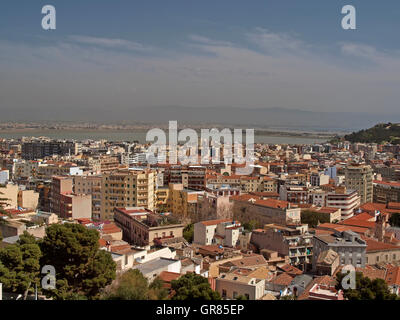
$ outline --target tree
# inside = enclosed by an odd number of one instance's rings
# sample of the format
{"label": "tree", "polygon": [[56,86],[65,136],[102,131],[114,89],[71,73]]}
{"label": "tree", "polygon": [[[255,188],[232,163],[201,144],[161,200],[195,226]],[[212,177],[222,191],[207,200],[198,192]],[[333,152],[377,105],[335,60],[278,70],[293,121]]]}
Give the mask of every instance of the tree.
{"label": "tree", "polygon": [[319,223],[325,223],[330,222],[329,215],[319,212],[306,210],[301,212],[301,223],[310,225],[308,226],[312,228],[313,228],[317,227]]}
{"label": "tree", "polygon": [[208,279],[194,273],[188,273],[175,280],[171,280],[171,288],[177,293],[173,296],[172,300],[220,300],[221,298],[218,292],[212,290],[208,281]]}
{"label": "tree", "polygon": [[157,276],[149,286],[149,299],[152,300],[166,300],[168,296],[168,291],[164,286],[164,281],[160,278],[158,277]]}
{"label": "tree", "polygon": [[16,244],[10,245],[0,250],[0,282],[4,283],[4,288],[13,292],[23,293],[24,299],[26,299],[29,292],[33,290],[34,284],[39,285],[40,279],[40,265],[39,261],[41,256],[41,250],[34,237],[25,232],[20,238],[20,239]]}
{"label": "tree", "polygon": [[389,221],[390,225],[398,227],[400,227],[400,214],[398,213],[392,213],[389,219]]}
{"label": "tree", "polygon": [[148,281],[139,270],[135,269],[131,269],[119,276],[113,284],[103,296],[103,299],[116,300],[164,300],[167,298],[168,294],[167,290],[163,287],[163,281],[159,277],[155,278],[151,284],[149,285]]}
{"label": "tree", "polygon": [[183,232],[183,236],[187,242],[191,243],[193,242],[194,234],[194,224],[189,224],[184,228]]}
{"label": "tree", "polygon": [[135,269],[131,269],[124,273],[117,279],[115,284],[110,293],[104,297],[107,299],[114,300],[148,300],[148,281],[139,270]]}
{"label": "tree", "polygon": [[[386,282],[382,279],[377,278],[373,280],[367,277],[364,277],[361,272],[356,272],[356,284],[355,289],[349,289],[343,290],[345,298],[351,300],[397,300],[399,299],[396,294],[392,294],[389,289]],[[341,284],[342,280],[346,275],[339,272],[337,275],[337,282],[336,287],[338,290],[342,288]]]}
{"label": "tree", "polygon": [[95,299],[99,297],[101,289],[107,286],[115,279],[116,273],[116,265],[112,258],[110,253],[103,250],[99,250],[99,233],[95,230],[88,229],[81,225],[68,223],[52,225],[46,229],[46,235],[41,243],[41,247],[43,255],[41,261],[42,265],[53,265],[56,271],[56,289],[52,290],[47,290],[46,294],[52,296],[57,299],[80,299],[85,297],[89,299]]}
{"label": "tree", "polygon": [[259,223],[255,220],[250,220],[249,222],[245,222],[243,225],[244,229],[251,232],[252,231],[259,226]]}
{"label": "tree", "polygon": [[240,295],[236,297],[236,300],[248,300],[247,296],[243,295]]}

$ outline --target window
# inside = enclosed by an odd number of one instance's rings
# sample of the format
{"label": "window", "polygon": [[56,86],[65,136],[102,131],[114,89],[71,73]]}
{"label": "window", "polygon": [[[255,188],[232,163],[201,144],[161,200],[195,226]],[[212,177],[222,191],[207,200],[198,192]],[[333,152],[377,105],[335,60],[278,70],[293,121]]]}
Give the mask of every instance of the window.
{"label": "window", "polygon": [[233,295],[234,300],[237,296],[237,292],[234,291],[233,294]]}
{"label": "window", "polygon": [[245,295],[248,301],[250,299],[249,296],[250,295],[246,293]]}
{"label": "window", "polygon": [[227,295],[227,293],[225,289],[223,289],[222,292],[222,296],[224,299]]}

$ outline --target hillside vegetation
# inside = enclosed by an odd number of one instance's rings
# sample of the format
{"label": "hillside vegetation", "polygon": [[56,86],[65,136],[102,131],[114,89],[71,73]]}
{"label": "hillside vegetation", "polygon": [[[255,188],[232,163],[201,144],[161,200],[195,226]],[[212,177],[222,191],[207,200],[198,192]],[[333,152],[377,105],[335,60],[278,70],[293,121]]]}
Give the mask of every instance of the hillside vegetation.
{"label": "hillside vegetation", "polygon": [[383,124],[378,124],[371,128],[352,133],[343,137],[349,142],[372,143],[382,143],[387,142],[393,144],[400,144],[400,123],[387,123]]}

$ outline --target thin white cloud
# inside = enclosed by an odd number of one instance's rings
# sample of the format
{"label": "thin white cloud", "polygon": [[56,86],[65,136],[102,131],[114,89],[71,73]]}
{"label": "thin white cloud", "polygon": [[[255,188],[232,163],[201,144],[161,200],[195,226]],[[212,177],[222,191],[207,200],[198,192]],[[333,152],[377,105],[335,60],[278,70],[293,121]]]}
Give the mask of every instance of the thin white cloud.
{"label": "thin white cloud", "polygon": [[150,47],[145,46],[140,43],[118,38],[111,38],[95,37],[79,35],[73,35],[68,37],[71,41],[83,44],[110,48],[115,49],[125,49],[137,51],[146,51],[150,50]]}
{"label": "thin white cloud", "polygon": [[[233,43],[191,34],[180,49],[153,48],[152,55],[134,53],[148,46],[127,40],[92,37],[74,35],[56,44],[38,45],[9,43],[0,42],[0,94],[3,104],[16,107],[26,104],[36,104],[61,107],[71,105],[79,105],[92,107],[110,105],[117,111],[118,107],[162,105],[262,107],[280,107],[324,111],[371,111],[394,112],[400,99],[399,85],[400,59],[397,53],[385,52],[366,45],[348,43],[331,44],[337,53],[333,62],[332,52],[305,42],[294,35],[275,33],[259,28],[242,35],[245,41]],[[360,60],[360,55],[367,58],[364,64],[373,63],[373,68],[358,68],[352,65]]]}

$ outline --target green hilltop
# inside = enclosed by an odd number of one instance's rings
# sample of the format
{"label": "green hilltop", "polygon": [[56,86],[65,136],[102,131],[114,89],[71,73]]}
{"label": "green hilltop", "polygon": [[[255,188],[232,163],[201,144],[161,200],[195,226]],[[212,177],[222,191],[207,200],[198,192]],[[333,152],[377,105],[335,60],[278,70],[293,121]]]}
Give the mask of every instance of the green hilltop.
{"label": "green hilltop", "polygon": [[400,123],[380,123],[371,128],[358,131],[344,136],[345,140],[350,142],[371,143],[376,143],[381,144],[383,143],[400,144]]}

